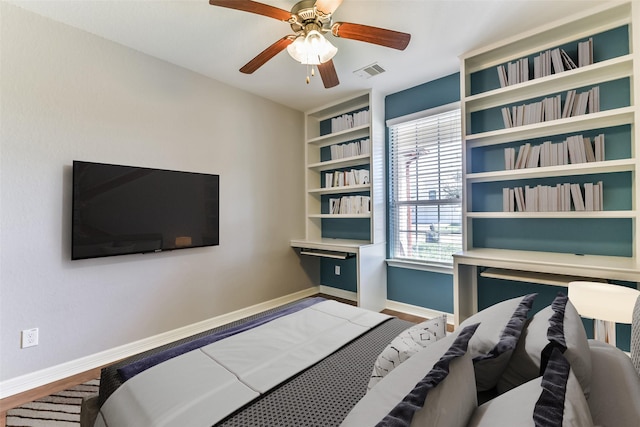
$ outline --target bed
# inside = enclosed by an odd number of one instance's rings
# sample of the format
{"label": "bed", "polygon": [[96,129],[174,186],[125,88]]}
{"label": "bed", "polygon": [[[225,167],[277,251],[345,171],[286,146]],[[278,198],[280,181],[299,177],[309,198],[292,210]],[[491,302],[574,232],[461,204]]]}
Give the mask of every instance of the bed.
{"label": "bed", "polygon": [[[418,325],[390,316],[377,317],[359,308],[317,298],[303,300],[134,356],[102,370],[100,394],[86,401],[82,410],[82,427],[118,427],[131,425],[204,426],[355,426],[502,426],[507,416],[514,421],[509,425],[554,426],[637,426],[640,419],[640,377],[629,357],[616,348],[587,339],[582,324],[567,297],[560,294],[554,303],[534,315],[529,312],[535,298],[533,294],[499,303],[470,317],[452,333],[446,334],[444,318],[436,318]],[[147,398],[149,387],[136,395],[122,391],[137,378],[166,368],[178,353],[208,346],[222,348],[245,335],[263,335],[261,327],[276,322],[303,324],[308,320],[290,320],[310,310],[323,311],[328,302],[331,311],[345,309],[349,318],[365,315],[368,326],[362,331],[327,346],[329,353],[290,374],[273,386],[230,406],[218,395],[201,407],[220,406],[225,410],[214,421],[201,417],[146,421],[127,414],[129,402]],[[174,394],[171,373],[168,380],[151,380],[151,389],[166,387],[166,394]],[[147,410],[152,413],[160,406],[166,410],[163,398],[149,404]],[[126,382],[127,370],[133,366],[134,376]],[[187,412],[207,413],[195,406]],[[249,339],[249,348],[255,348],[255,342]],[[202,384],[203,374],[195,383]]]}

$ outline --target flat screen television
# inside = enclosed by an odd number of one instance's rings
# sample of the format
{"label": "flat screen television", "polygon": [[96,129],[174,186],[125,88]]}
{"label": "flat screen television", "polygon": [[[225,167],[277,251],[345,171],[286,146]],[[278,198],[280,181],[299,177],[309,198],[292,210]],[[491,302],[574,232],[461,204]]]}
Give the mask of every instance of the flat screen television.
{"label": "flat screen television", "polygon": [[139,253],[145,253],[219,245],[219,175],[156,169],[78,161],[73,161],[72,247],[70,252],[73,260]]}

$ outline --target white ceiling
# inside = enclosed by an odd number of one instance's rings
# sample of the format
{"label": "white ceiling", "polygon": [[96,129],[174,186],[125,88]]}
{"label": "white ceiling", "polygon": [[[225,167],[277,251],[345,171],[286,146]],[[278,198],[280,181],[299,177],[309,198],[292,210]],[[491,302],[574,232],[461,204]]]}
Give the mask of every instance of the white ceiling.
{"label": "white ceiling", "polygon": [[[560,0],[345,0],[333,15],[334,21],[358,23],[410,33],[413,37],[406,51],[399,51],[357,41],[328,37],[338,49],[334,62],[341,84],[333,89],[324,89],[319,75],[312,79],[310,85],[305,83],[306,67],[297,63],[285,52],[280,53],[251,75],[241,74],[238,69],[278,39],[292,32],[287,23],[263,16],[209,5],[207,0],[61,0],[35,1],[17,0],[11,2],[29,10],[207,76],[302,111],[319,106],[361,90],[373,87],[387,95],[459,71],[459,54],[597,5],[605,1]],[[368,79],[359,78],[352,72],[375,62],[388,71]],[[268,4],[289,11],[297,0],[263,0]]]}

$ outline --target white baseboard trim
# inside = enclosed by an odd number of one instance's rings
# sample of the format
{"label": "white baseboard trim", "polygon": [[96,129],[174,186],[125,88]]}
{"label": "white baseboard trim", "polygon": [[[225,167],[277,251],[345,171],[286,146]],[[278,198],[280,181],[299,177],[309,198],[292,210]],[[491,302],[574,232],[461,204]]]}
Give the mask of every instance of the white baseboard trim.
{"label": "white baseboard trim", "polygon": [[399,302],[390,300],[387,300],[386,304],[386,308],[390,310],[397,311],[429,319],[446,314],[447,318],[447,324],[454,325],[454,314],[448,313],[422,307]]}
{"label": "white baseboard trim", "polygon": [[262,303],[238,310],[163,333],[98,353],[0,382],[0,399],[4,398],[58,381],[109,364],[122,359],[193,335],[286,304],[321,292],[318,287],[312,287],[307,289]]}
{"label": "white baseboard trim", "polygon": [[357,294],[356,292],[348,291],[328,286],[320,285],[319,288],[319,292],[323,294],[356,302],[358,301]]}

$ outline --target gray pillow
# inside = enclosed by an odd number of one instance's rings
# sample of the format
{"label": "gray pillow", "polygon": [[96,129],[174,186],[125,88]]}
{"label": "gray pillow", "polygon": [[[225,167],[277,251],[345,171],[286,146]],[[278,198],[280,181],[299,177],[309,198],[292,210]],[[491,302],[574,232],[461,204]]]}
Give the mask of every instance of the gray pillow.
{"label": "gray pillow", "polygon": [[631,354],[631,358],[634,366],[640,376],[640,297],[638,297],[636,301],[633,313],[632,321],[631,334],[631,346],[630,350]]}
{"label": "gray pillow", "polygon": [[536,293],[500,302],[473,315],[460,324],[461,328],[474,323],[481,323],[469,344],[469,351],[472,355],[474,363],[477,391],[481,392],[493,389],[507,366],[526,322],[527,316],[537,295]]}
{"label": "gray pillow", "polygon": [[497,389],[498,393],[502,393],[540,376],[544,370],[547,358],[553,348],[559,348],[569,362],[587,398],[590,390],[591,371],[592,367],[589,346],[582,320],[566,295],[559,293],[551,305],[535,314],[524,330],[507,368],[498,383]]}
{"label": "gray pillow", "polygon": [[470,356],[466,349],[468,341],[478,325],[472,325],[464,329],[460,329],[420,351],[389,373],[358,402],[344,420],[340,427],[387,426],[430,426],[465,427],[477,405],[473,364]]}
{"label": "gray pillow", "polygon": [[508,420],[508,425],[522,427],[534,426],[555,427],[589,427],[593,425],[589,407],[581,387],[569,363],[558,348],[554,348],[551,352],[547,366],[543,376],[532,380],[497,397],[477,408],[467,426],[472,427],[492,427],[506,425],[504,420]]}
{"label": "gray pillow", "polygon": [[446,315],[442,315],[411,327],[407,329],[394,338],[391,342],[380,354],[375,361],[368,387],[368,391],[379,382],[386,375],[414,354],[436,341],[446,336],[446,328],[447,320]]}

